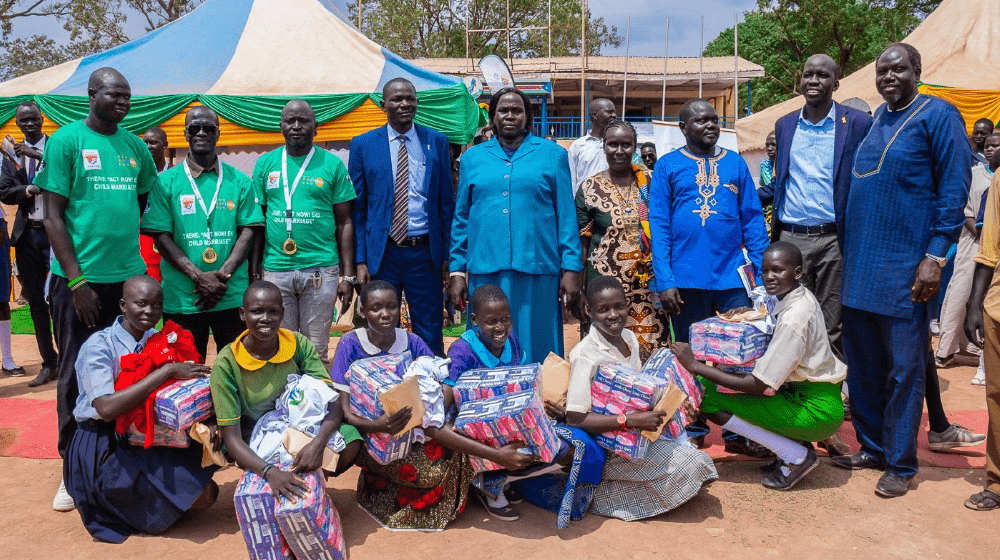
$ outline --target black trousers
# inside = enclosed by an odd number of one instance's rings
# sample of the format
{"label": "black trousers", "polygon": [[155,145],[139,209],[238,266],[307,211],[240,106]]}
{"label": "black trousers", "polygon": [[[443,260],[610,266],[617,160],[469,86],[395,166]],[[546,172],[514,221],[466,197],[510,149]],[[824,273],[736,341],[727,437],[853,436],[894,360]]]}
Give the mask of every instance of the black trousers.
{"label": "black trousers", "polygon": [[43,228],[26,227],[15,244],[15,259],[18,271],[18,279],[21,285],[22,294],[29,304],[31,317],[33,322],[37,347],[44,367],[56,368],[58,364],[58,355],[53,343],[50,311],[45,296],[45,284],[49,270],[49,260],[50,250],[48,238]]}
{"label": "black trousers", "polygon": [[239,317],[239,307],[225,310],[212,311],[190,314],[179,314],[167,313],[163,315],[164,322],[170,320],[192,333],[196,347],[204,359],[206,355],[210,330],[218,351],[233,342],[246,328],[245,324]]}
{"label": "black trousers", "polygon": [[60,456],[64,457],[76,428],[76,424],[73,413],[79,393],[75,367],[80,348],[92,334],[113,324],[114,320],[121,314],[119,304],[122,298],[124,282],[102,284],[96,283],[87,284],[97,293],[100,304],[98,320],[95,328],[88,328],[79,320],[74,309],[72,292],[68,288],[68,279],[53,274],[50,287],[53,321],[56,326],[57,342],[59,349],[58,367],[57,410],[59,431],[58,448]]}

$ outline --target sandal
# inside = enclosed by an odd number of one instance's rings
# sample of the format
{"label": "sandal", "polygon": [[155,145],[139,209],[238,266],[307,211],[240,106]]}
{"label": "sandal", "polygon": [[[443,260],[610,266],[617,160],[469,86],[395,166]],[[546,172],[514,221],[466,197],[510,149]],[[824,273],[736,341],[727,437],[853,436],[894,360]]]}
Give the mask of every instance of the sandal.
{"label": "sandal", "polygon": [[508,503],[508,504],[502,507],[494,507],[490,506],[486,495],[480,491],[476,491],[475,494],[490,516],[501,521],[510,522],[517,521],[520,517],[517,509]]}
{"label": "sandal", "polygon": [[965,507],[978,511],[988,511],[1000,508],[1000,495],[985,488],[982,492],[974,494],[964,502]]}

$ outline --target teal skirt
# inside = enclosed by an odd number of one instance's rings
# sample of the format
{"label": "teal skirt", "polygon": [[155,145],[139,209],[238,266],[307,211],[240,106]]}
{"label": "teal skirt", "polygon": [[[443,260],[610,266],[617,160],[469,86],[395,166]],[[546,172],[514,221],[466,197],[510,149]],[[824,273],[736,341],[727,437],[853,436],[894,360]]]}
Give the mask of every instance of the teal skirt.
{"label": "teal skirt", "polygon": [[494,284],[501,288],[509,300],[513,323],[513,329],[526,357],[521,363],[542,363],[550,351],[563,357],[563,307],[559,299],[560,275],[533,275],[509,270],[490,274],[469,274],[468,287],[470,297],[476,288],[485,284]]}
{"label": "teal skirt", "polygon": [[703,413],[728,412],[754,425],[794,440],[814,442],[825,440],[837,432],[842,424],[844,411],[840,383],[814,382],[807,381],[784,383],[773,396],[761,396],[738,393],[720,393],[711,381],[700,378],[705,388],[705,394],[700,408]]}

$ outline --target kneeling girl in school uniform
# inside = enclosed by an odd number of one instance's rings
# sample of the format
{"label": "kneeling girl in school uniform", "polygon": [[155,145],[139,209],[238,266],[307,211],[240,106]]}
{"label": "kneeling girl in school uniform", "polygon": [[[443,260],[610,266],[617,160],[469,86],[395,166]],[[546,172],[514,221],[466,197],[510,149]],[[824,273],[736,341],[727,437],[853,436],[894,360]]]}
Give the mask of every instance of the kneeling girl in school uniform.
{"label": "kneeling girl in school uniform", "polygon": [[249,286],[244,295],[240,315],[248,329],[234,341],[221,350],[212,368],[211,389],[214,408],[227,451],[240,467],[258,473],[267,480],[273,493],[294,500],[308,488],[298,474],[320,469],[327,443],[339,431],[346,445],[339,455],[334,475],[342,473],[352,465],[362,448],[362,438],[356,429],[342,422],[343,415],[338,401],[334,400],[328,406],[316,436],[296,454],[292,466],[269,463],[258,455],[248,444],[255,425],[266,414],[276,409],[277,400],[285,390],[289,375],[300,374],[331,384],[329,375],[313,344],[303,335],[280,327],[284,312],[281,294],[277,286],[268,281],[258,281]]}
{"label": "kneeling girl in school uniform", "polygon": [[[813,294],[799,283],[802,272],[802,254],[796,246],[787,242],[776,242],[768,247],[763,256],[762,276],[767,293],[778,298],[773,312],[777,319],[771,341],[764,355],[756,361],[751,373],[729,373],[696,361],[688,343],[676,343],[671,347],[682,365],[692,373],[701,376],[706,390],[700,409],[712,422],[769,448],[778,458],[762,468],[764,487],[788,491],[819,464],[812,443],[826,440],[840,428],[843,418],[843,406],[840,386],[846,375],[846,366],[835,357],[830,347],[821,307]],[[736,393],[720,393],[716,385],[740,392]],[[764,394],[769,388],[777,391],[772,397]]]}
{"label": "kneeling girl in school uniform", "polygon": [[217,499],[219,487],[211,480],[216,467],[201,468],[202,449],[196,446],[185,449],[162,447],[141,448],[130,445],[124,437],[115,433],[115,418],[143,404],[149,395],[170,379],[188,379],[207,376],[208,366],[191,363],[171,363],[158,368],[140,381],[116,392],[114,385],[120,373],[120,360],[123,355],[141,352],[162,314],[162,289],[153,278],[144,275],[131,277],[124,285],[120,308],[123,313],[111,326],[92,335],[81,348],[76,364],[76,374],[80,392],[74,411],[78,427],[67,450],[64,462],[64,477],[66,489],[74,502],[88,531],[96,539],[119,544],[134,533],[159,534],[169,528],[187,511],[207,508]]}
{"label": "kneeling girl in school uniform", "polygon": [[[567,424],[596,434],[623,429],[656,430],[665,420],[665,412],[650,411],[625,414],[619,417],[594,413],[592,409],[591,386],[599,365],[614,363],[627,364],[637,371],[641,369],[640,349],[637,337],[624,327],[629,307],[620,280],[610,276],[601,276],[589,281],[586,293],[587,310],[592,322],[590,332],[570,353],[571,373],[566,409]],[[703,486],[717,479],[718,475],[710,457],[687,442],[660,439],[650,443],[645,458],[633,461],[608,452],[601,482],[595,490],[590,512],[629,521],[647,518],[672,510],[695,496]]]}

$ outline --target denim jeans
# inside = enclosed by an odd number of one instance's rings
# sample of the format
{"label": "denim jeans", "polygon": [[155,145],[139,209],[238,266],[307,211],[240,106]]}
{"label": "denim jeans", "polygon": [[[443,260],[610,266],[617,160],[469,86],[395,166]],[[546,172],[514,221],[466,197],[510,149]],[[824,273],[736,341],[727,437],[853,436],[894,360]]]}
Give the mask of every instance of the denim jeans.
{"label": "denim jeans", "polygon": [[314,267],[291,271],[264,271],[263,279],[277,285],[282,295],[284,310],[283,328],[300,332],[313,343],[324,365],[329,369],[330,363],[328,356],[329,340],[337,296],[337,289],[339,277],[339,265],[326,267]]}

